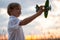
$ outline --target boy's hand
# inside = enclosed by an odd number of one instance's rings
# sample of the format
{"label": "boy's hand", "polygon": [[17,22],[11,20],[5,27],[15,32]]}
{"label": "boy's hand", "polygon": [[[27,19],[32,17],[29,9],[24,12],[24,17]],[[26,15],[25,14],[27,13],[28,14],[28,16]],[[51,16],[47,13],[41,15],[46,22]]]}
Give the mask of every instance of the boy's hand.
{"label": "boy's hand", "polygon": [[41,10],[43,12],[45,10],[44,6],[40,6],[39,10]]}
{"label": "boy's hand", "polygon": [[41,13],[45,11],[45,10],[44,6],[40,6],[38,12],[36,13],[40,15],[43,14]]}

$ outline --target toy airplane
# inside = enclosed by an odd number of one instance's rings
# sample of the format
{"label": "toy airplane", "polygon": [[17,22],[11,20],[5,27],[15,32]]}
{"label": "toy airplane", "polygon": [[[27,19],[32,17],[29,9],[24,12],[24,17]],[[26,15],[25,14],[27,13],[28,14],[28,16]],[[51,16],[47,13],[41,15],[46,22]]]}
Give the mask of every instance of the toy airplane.
{"label": "toy airplane", "polygon": [[[46,0],[45,5],[45,10],[47,11],[44,11],[44,16],[46,19],[48,15],[48,11],[51,10],[51,6],[49,6],[49,0]],[[39,6],[37,4],[36,7],[36,13],[39,9]]]}

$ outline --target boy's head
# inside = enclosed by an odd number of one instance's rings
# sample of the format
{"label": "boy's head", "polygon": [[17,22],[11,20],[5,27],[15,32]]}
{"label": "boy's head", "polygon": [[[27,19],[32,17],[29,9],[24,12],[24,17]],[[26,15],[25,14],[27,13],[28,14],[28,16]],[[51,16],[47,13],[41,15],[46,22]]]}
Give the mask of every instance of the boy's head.
{"label": "boy's head", "polygon": [[19,17],[19,16],[21,13],[21,8],[20,4],[16,3],[10,3],[8,6],[7,11],[9,16],[12,16]]}

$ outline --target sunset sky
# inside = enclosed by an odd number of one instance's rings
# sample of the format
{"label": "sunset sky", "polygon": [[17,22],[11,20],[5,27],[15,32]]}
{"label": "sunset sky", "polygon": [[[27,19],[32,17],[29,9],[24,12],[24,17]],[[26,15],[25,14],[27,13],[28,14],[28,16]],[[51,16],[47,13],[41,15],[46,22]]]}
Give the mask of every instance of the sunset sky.
{"label": "sunset sky", "polygon": [[[59,31],[60,27],[60,0],[49,0],[50,2],[51,8],[52,6],[51,12],[50,10],[47,18],[44,18],[44,13],[41,13],[43,14],[38,17],[33,21],[27,25],[25,26],[23,26],[24,33],[25,35],[36,34],[34,35],[39,34],[37,35],[44,33],[42,32],[46,32],[46,30],[52,32],[51,30],[52,30],[58,34],[59,34],[60,29]],[[44,5],[44,4],[46,0],[0,0],[0,33],[4,33],[2,32],[7,33],[8,33],[7,30],[8,27],[7,26],[9,18],[9,16],[7,14],[7,7],[9,3],[16,2],[20,4],[21,4],[22,8],[22,13],[20,17],[18,18],[22,20],[23,20],[23,19],[32,15],[36,13],[35,8],[37,3],[39,5]],[[4,30],[4,31],[3,32],[3,30]]]}

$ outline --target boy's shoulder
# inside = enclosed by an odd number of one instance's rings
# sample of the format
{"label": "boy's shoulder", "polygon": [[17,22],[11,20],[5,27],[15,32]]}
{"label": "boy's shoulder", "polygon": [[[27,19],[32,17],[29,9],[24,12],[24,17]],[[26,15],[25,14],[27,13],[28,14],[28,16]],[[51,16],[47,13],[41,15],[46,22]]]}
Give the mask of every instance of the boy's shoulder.
{"label": "boy's shoulder", "polygon": [[15,25],[19,23],[21,21],[19,19],[12,16],[10,16],[9,20],[8,24],[9,22],[9,25]]}

